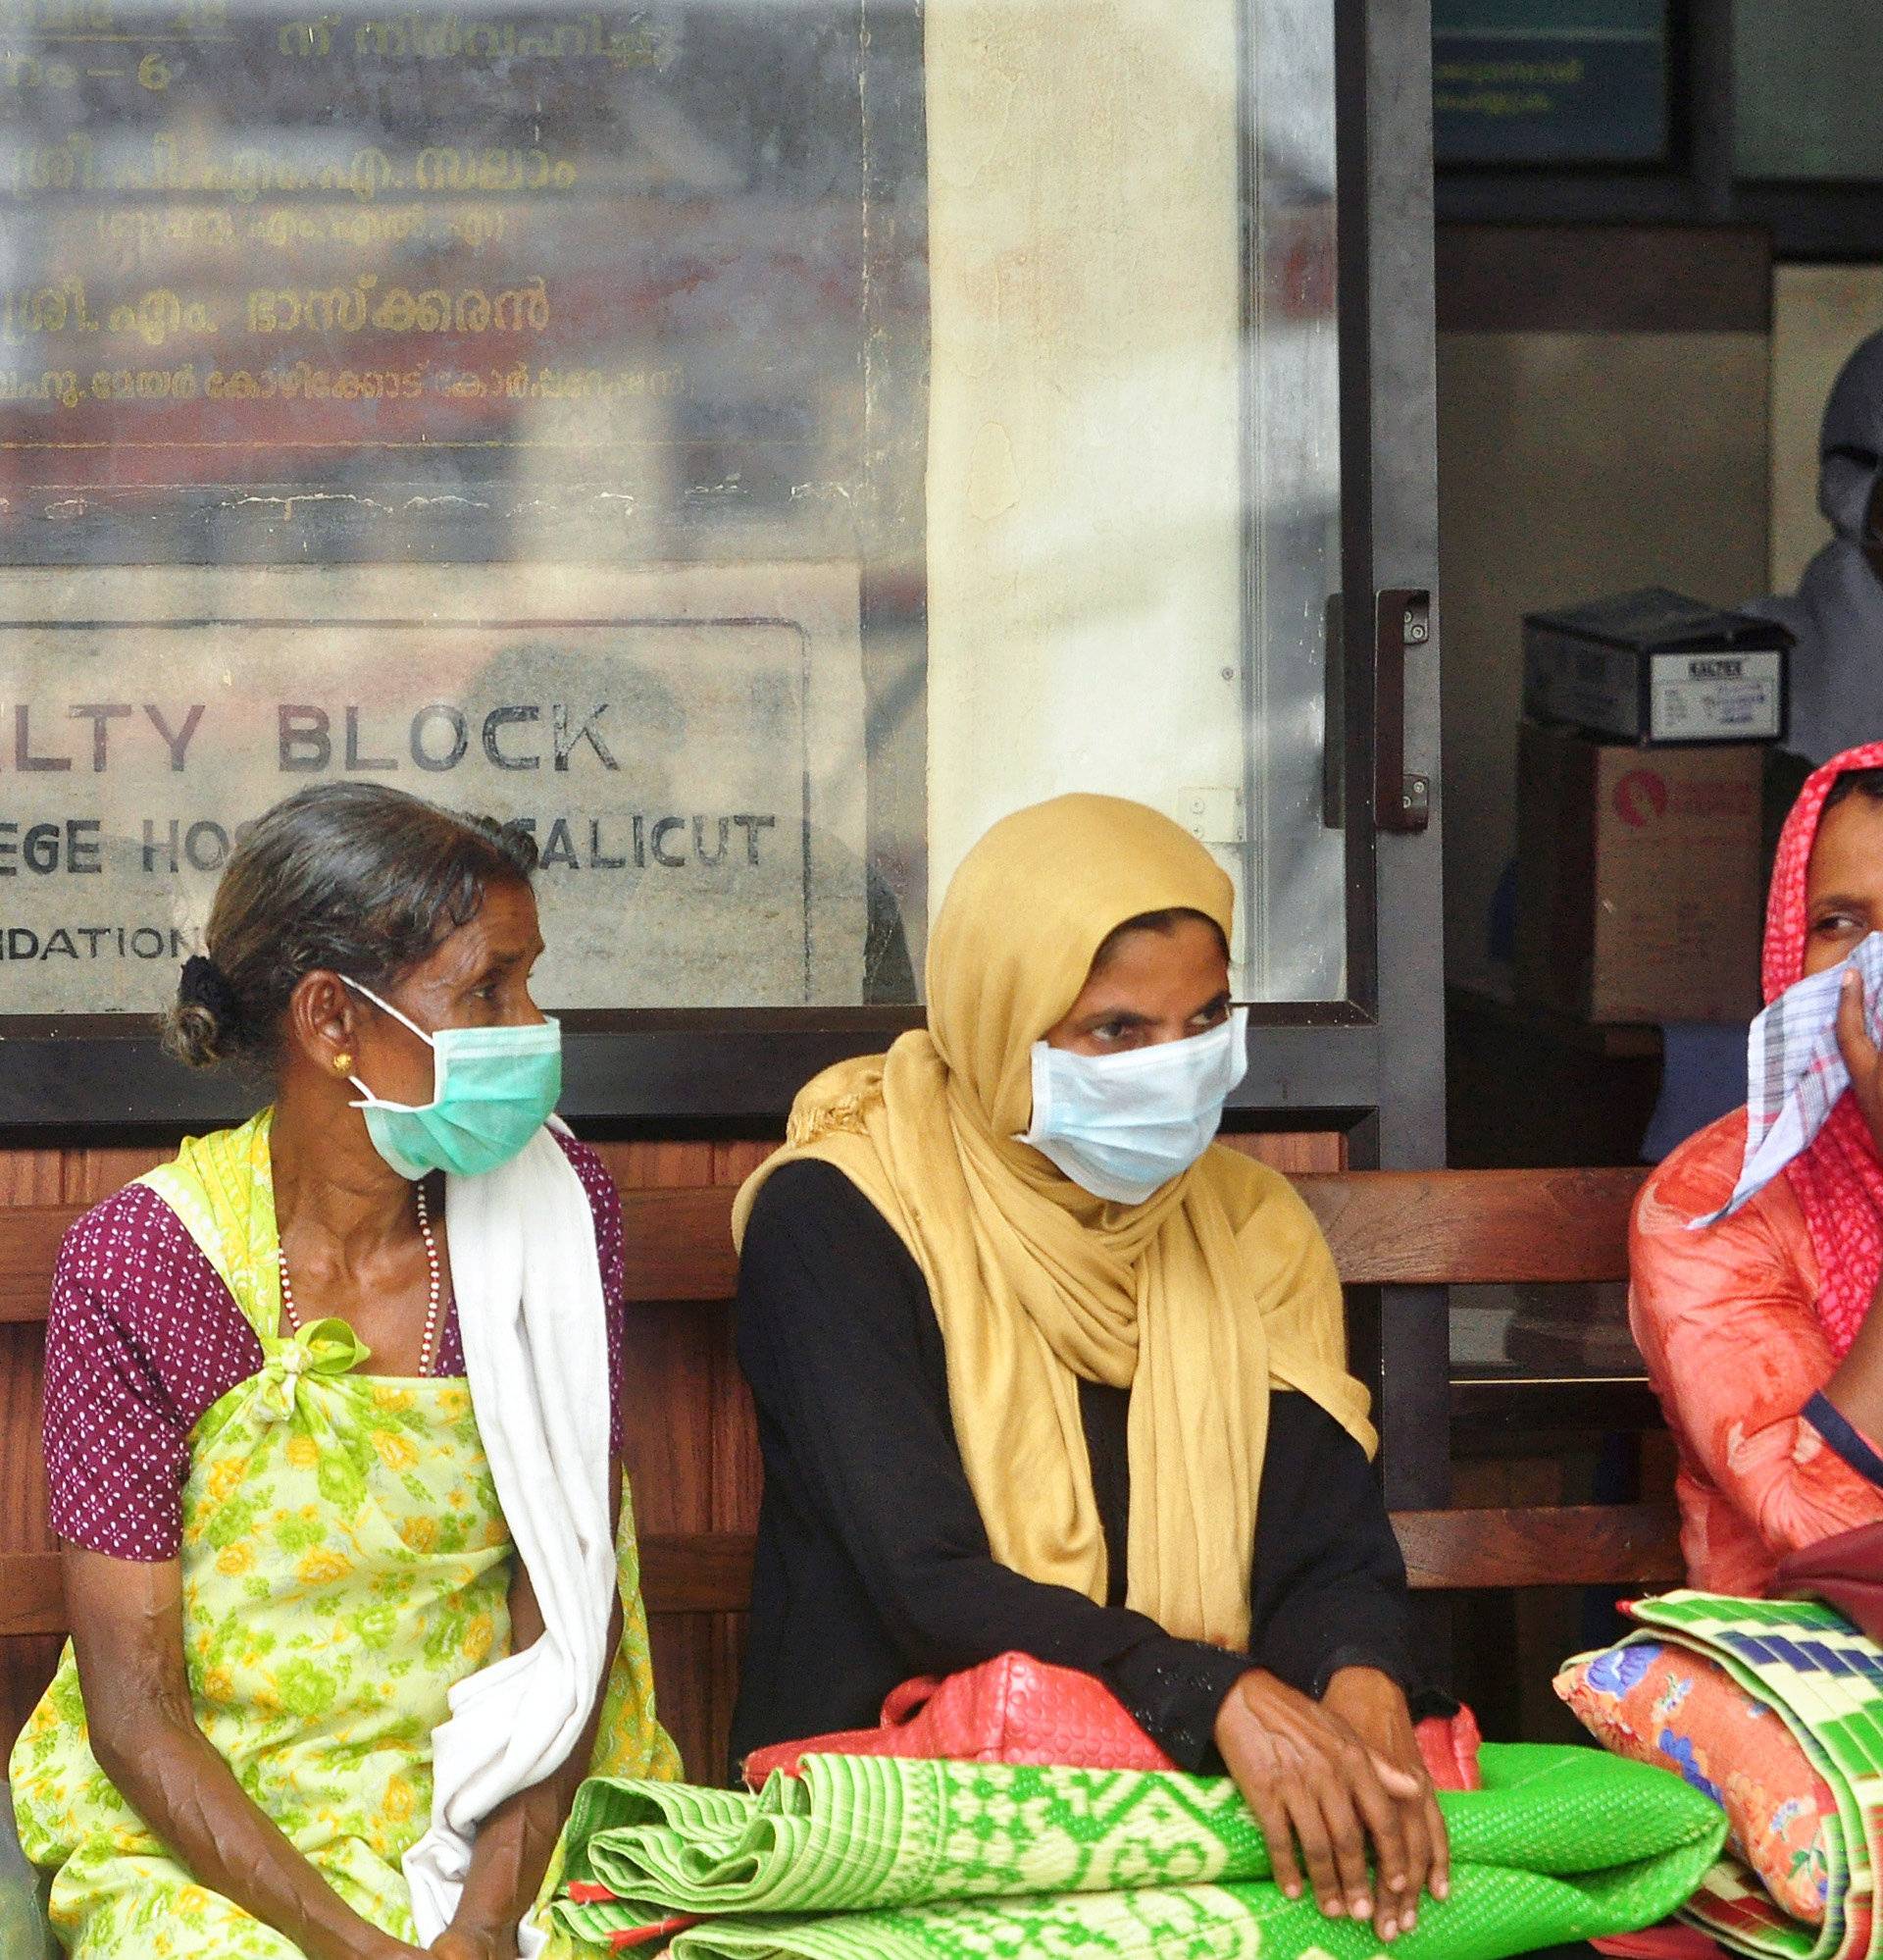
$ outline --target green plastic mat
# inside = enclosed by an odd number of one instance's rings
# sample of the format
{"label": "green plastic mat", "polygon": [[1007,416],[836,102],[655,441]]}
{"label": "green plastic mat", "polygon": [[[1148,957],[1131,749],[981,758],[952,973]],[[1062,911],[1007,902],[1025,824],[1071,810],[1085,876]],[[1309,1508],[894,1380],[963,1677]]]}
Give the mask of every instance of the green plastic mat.
{"label": "green plastic mat", "polygon": [[[1285,1898],[1273,1882],[1262,1836],[1228,1779],[867,1758],[810,1757],[802,1782],[776,1777],[760,1796],[661,1783],[590,1780],[570,1819],[567,1891],[554,1908],[564,1932],[604,1953],[620,1934],[676,1916],[705,1916],[672,1939],[670,1960],[993,1960],[993,1956],[1065,1955],[1087,1960],[1370,1960],[1380,1949],[1370,1931]],[[1680,1906],[1714,1862],[1724,1835],[1724,1813],[1673,1775],[1578,1747],[1487,1746],[1482,1792],[1442,1797],[1452,1842],[1453,1894],[1443,1906],[1426,1900],[1416,1930],[1392,1948],[1407,1960],[1483,1960],[1649,1926]],[[617,1896],[584,1903],[584,1888],[598,1886]]]}
{"label": "green plastic mat", "polygon": [[1883,1652],[1833,1610],[1817,1601],[1751,1600],[1685,1591],[1638,1603],[1629,1610],[1643,1629],[1621,1645],[1677,1644],[1710,1657],[1784,1721],[1838,1800],[1837,1828],[1825,1831],[1826,1909],[1822,1926],[1807,1926],[1789,1917],[1737,1858],[1726,1856],[1707,1874],[1684,1916],[1732,1949],[1778,1960],[1883,1960],[1883,1916],[1875,1911],[1875,1876],[1883,1846]]}

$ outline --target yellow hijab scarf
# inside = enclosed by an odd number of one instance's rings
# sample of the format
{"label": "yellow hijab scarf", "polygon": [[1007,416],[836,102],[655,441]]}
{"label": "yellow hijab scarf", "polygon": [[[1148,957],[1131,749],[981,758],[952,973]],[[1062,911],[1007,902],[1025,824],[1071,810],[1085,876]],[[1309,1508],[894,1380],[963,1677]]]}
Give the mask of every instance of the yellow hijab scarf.
{"label": "yellow hijab scarf", "polygon": [[1116,1206],[1087,1194],[1016,1136],[1031,1124],[1031,1048],[1073,1006],[1102,940],[1130,917],[1173,907],[1196,909],[1232,934],[1234,887],[1200,844],[1153,809],[1118,799],[1074,794],[1021,811],[997,823],[960,863],[935,924],[927,960],[928,1030],[903,1034],[887,1055],[844,1061],[815,1077],[795,1099],[785,1148],[745,1183],[734,1212],[738,1241],[763,1179],[782,1163],[806,1157],[834,1164],[857,1186],[904,1241],[924,1275],[943,1334],[952,1418],[966,1470],[996,1560],[1032,1578],[1105,1600],[1109,1573],[1078,1401],[1078,1378],[1131,1388],[1128,1603],[1173,1633],[1240,1650],[1249,1638],[1249,1578],[1271,1388],[1306,1392],[1372,1451],[1366,1390],[1346,1372],[1342,1294],[1329,1253],[1310,1212],[1279,1174],[1219,1145],[1141,1206]]}

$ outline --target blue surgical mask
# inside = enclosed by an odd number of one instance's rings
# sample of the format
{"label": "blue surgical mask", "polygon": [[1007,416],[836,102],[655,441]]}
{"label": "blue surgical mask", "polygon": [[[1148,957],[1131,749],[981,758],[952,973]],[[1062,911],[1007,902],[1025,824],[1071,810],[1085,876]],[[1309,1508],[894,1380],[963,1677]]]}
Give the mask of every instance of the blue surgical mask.
{"label": "blue surgical mask", "polygon": [[559,1023],[551,1017],[540,1024],[449,1028],[429,1035],[398,1008],[356,982],[341,975],[347,986],[407,1027],[434,1051],[434,1082],[432,1102],[418,1107],[381,1100],[356,1076],[349,1078],[363,1100],[352,1106],[362,1109],[370,1139],[382,1159],[405,1178],[416,1180],[434,1170],[473,1176],[507,1163],[527,1145],[553,1112],[561,1088],[561,1040]]}
{"label": "blue surgical mask", "polygon": [[1246,1009],[1235,1007],[1222,1025],[1205,1033],[1117,1055],[1090,1056],[1053,1048],[1042,1039],[1032,1050],[1033,1115],[1031,1128],[1017,1139],[1039,1150],[1075,1183],[1095,1196],[1120,1204],[1140,1204],[1200,1158],[1218,1131],[1226,1099],[1247,1073]]}

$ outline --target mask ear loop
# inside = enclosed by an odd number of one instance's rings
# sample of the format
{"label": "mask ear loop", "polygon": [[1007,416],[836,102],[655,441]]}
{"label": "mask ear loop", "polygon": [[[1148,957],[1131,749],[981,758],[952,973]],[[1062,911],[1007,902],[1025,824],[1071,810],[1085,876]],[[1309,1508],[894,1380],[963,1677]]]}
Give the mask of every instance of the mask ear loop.
{"label": "mask ear loop", "polygon": [[[437,1055],[436,1041],[393,1005],[351,977],[340,973],[341,983],[404,1025]],[[376,1107],[404,1111],[431,1107],[437,1099],[436,1063],[434,1058],[434,1080],[433,1097],[427,1105],[419,1106],[386,1102],[379,1097],[356,1075],[349,1075],[348,1082],[358,1090],[363,1100],[352,1103],[350,1107],[360,1109]]]}
{"label": "mask ear loop", "polygon": [[421,1028],[400,1009],[360,983],[343,974],[338,976],[343,984],[403,1024],[430,1047],[435,1048],[433,1037]]}
{"label": "mask ear loop", "polygon": [[1023,1143],[1038,1135],[1050,1117],[1052,1098],[1050,1069],[1047,1058],[1049,1046],[1042,1039],[1033,1045],[1029,1057],[1031,1106],[1028,1125],[1024,1131],[1016,1134],[1013,1140]]}

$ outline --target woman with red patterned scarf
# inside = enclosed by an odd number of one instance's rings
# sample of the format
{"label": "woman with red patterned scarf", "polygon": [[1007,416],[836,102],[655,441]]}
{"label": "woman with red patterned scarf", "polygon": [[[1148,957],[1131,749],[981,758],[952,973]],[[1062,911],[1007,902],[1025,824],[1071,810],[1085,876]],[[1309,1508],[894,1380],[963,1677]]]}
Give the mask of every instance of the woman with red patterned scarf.
{"label": "woman with red patterned scarf", "polygon": [[[1865,1025],[1862,986],[1848,978],[1838,998],[1836,1045],[1852,1081],[1807,1148],[1726,1217],[1696,1229],[1732,1198],[1746,1153],[1748,1110],[1741,1109],[1691,1138],[1655,1170],[1638,1201],[1631,1237],[1631,1321],[1678,1449],[1683,1548],[1690,1583],[1711,1592],[1760,1597],[1784,1555],[1834,1533],[1883,1520],[1883,1315],[1870,1313],[1883,1273],[1883,1057]],[[1845,751],[1809,777],[1786,823],[1773,871],[1763,954],[1763,993],[1768,1006],[1803,979],[1840,964],[1872,931],[1883,931],[1883,742]]]}

